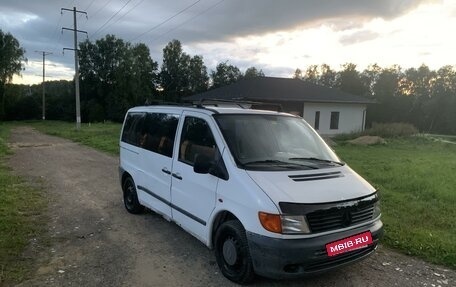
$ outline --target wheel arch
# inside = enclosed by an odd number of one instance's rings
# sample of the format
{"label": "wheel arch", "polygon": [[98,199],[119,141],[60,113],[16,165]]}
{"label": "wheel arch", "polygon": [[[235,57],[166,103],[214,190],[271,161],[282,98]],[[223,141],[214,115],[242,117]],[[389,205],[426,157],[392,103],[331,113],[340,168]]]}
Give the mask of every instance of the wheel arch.
{"label": "wheel arch", "polygon": [[121,176],[121,187],[123,191],[125,180],[130,177],[134,181],[132,176],[127,171],[123,171],[122,175]]}
{"label": "wheel arch", "polygon": [[209,236],[208,244],[207,244],[210,249],[213,249],[214,245],[214,238],[218,228],[225,222],[232,220],[238,220],[244,227],[244,225],[241,220],[230,211],[228,210],[219,210],[212,221],[210,225]]}

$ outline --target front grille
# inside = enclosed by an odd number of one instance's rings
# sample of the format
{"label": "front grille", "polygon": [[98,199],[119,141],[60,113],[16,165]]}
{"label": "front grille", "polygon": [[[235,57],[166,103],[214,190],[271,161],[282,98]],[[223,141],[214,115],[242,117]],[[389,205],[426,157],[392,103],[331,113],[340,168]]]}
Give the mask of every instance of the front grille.
{"label": "front grille", "polygon": [[317,211],[313,212],[307,214],[307,218],[310,228],[313,233],[333,230],[347,227],[371,220],[373,219],[374,207],[374,203],[362,206],[352,206],[344,208],[338,209],[333,209],[321,211]]}

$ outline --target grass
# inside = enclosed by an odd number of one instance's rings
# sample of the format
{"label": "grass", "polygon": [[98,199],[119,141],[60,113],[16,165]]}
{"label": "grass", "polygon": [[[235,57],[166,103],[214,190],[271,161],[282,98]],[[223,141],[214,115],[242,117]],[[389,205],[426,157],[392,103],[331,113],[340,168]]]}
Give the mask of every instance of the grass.
{"label": "grass", "polygon": [[385,225],[385,236],[382,242],[408,254],[417,256],[432,262],[456,268],[456,193],[454,188],[456,184],[456,145],[439,142],[434,142],[425,138],[412,137],[405,139],[390,139],[386,145],[365,146],[341,145],[336,147],[337,153],[355,170],[380,190],[383,221]]}
{"label": "grass", "polygon": [[[348,144],[339,144],[336,148],[337,153],[355,170],[380,190],[382,202],[382,219],[385,225],[385,236],[382,243],[406,253],[419,257],[431,262],[456,268],[456,201],[456,145],[433,140],[426,137],[391,138],[386,145],[362,146],[356,146]],[[46,133],[68,138],[112,154],[118,154],[118,142],[121,125],[111,123],[86,125],[79,131],[74,130],[74,124],[58,122],[33,122],[32,126]]]}
{"label": "grass", "polygon": [[74,123],[63,122],[59,121],[35,121],[31,122],[28,122],[31,126],[44,133],[61,137],[83,144],[108,153],[114,155],[119,155],[119,137],[121,128],[121,124],[115,123],[108,123],[82,124],[81,129],[77,130]]}
{"label": "grass", "polygon": [[44,213],[46,206],[46,202],[42,190],[31,187],[18,177],[13,175],[10,169],[6,167],[5,162],[6,158],[11,152],[8,147],[6,142],[10,131],[11,125],[4,124],[0,123],[0,285],[5,284],[9,284],[22,281],[28,276],[33,268],[34,260],[24,255],[25,250],[30,246],[31,242],[45,242],[45,225],[46,219]]}
{"label": "grass", "polygon": [[429,134],[424,134],[425,137],[428,137],[435,140],[439,140],[441,141],[455,143],[456,145],[456,135],[447,135]]}

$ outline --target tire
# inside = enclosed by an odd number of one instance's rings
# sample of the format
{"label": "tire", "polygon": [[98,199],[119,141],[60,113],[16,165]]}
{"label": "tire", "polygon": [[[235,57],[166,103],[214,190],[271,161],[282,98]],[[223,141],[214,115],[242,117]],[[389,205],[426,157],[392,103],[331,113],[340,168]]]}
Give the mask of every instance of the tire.
{"label": "tire", "polygon": [[215,255],[218,266],[224,276],[235,283],[242,284],[246,284],[253,281],[255,275],[246,237],[245,230],[242,225],[238,220],[232,220],[225,222],[217,229],[215,237]]}
{"label": "tire", "polygon": [[129,213],[135,214],[139,214],[143,212],[144,210],[144,206],[142,206],[139,202],[137,195],[135,184],[132,178],[131,177],[127,177],[124,182],[123,185],[123,199],[124,205],[126,209]]}

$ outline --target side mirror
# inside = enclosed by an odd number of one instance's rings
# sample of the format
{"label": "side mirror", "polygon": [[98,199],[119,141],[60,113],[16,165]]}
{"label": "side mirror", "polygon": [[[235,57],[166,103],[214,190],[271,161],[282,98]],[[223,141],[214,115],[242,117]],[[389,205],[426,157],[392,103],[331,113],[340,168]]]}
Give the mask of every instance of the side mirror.
{"label": "side mirror", "polygon": [[210,173],[209,172],[213,166],[213,162],[212,159],[205,155],[201,154],[197,154],[195,157],[195,161],[194,164],[193,169],[195,173],[204,174]]}

